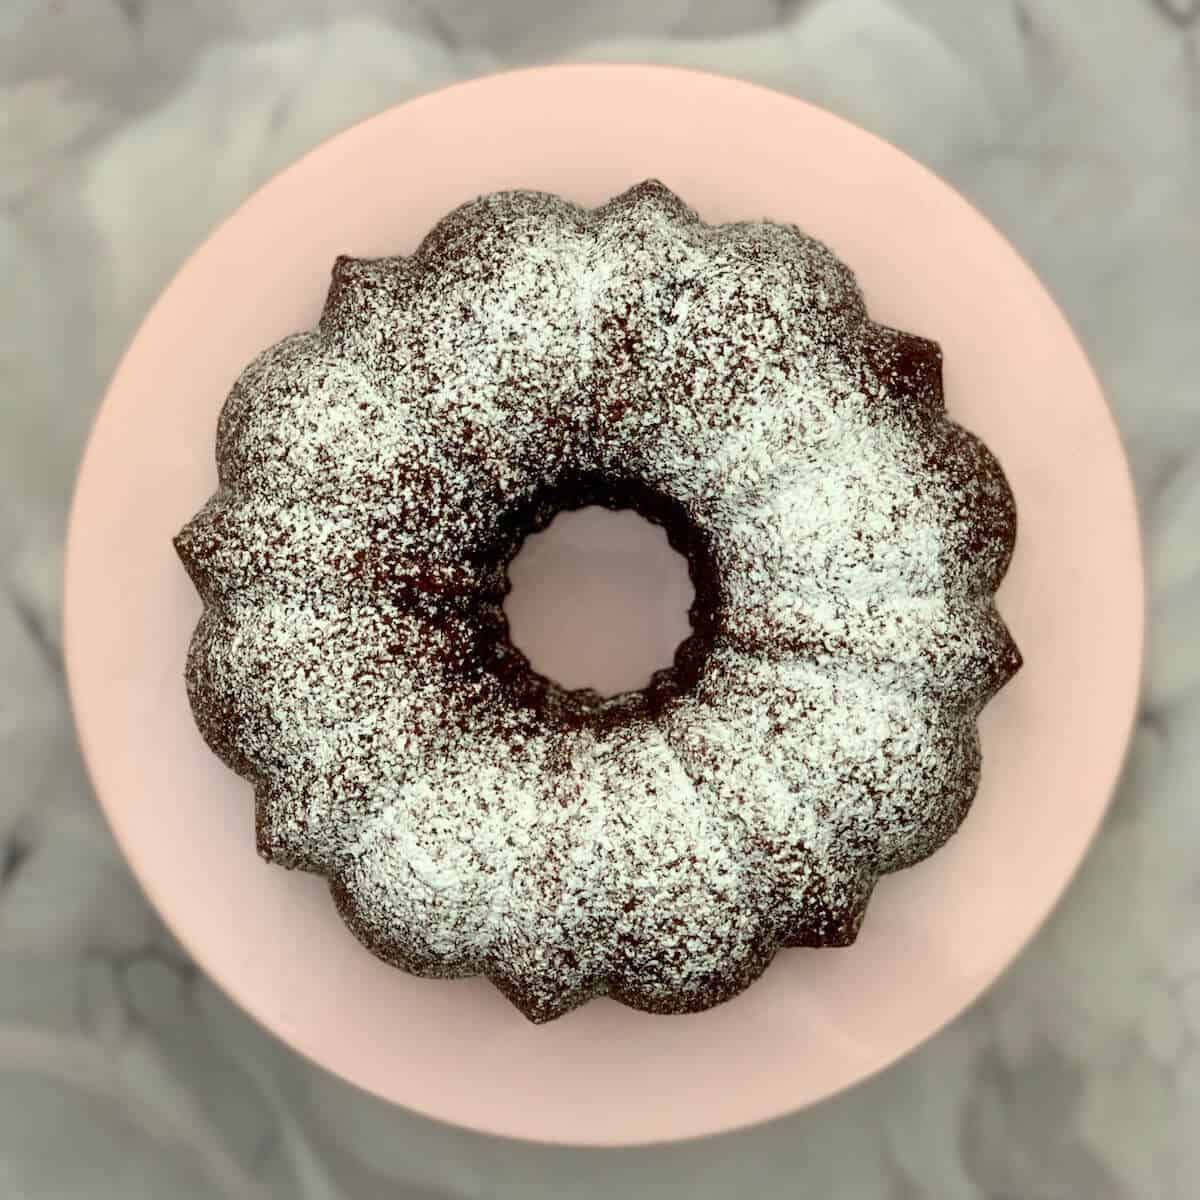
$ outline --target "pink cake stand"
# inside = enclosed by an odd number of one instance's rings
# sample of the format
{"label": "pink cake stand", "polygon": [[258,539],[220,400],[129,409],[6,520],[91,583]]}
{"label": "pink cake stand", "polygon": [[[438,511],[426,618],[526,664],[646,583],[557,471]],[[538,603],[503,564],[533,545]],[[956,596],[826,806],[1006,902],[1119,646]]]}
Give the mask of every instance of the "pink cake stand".
{"label": "pink cake stand", "polygon": [[[425,1114],[493,1133],[547,1141],[616,1146],[716,1133],[811,1105],[893,1062],[944,1025],[980,994],[1031,937],[1078,866],[1113,789],[1136,707],[1144,601],[1134,500],[1116,429],[1086,360],[1062,315],[1016,252],[953,190],[889,145],[810,105],[741,83],[672,69],[591,65],[525,71],[457,86],[391,110],[330,141],[262,188],[195,253],[153,308],[120,366],[98,417],[79,475],[67,550],[66,643],[71,692],[85,759],[115,834],[152,902],[202,966],[250,1013],[297,1050],[363,1088]],[[320,880],[270,867],[255,857],[251,792],[204,748],[189,713],[180,671],[200,605],[169,540],[214,488],[213,441],[217,414],[231,381],[258,350],[318,317],[334,255],[408,252],[443,212],[484,191],[517,186],[555,191],[591,205],[650,175],[662,179],[712,220],[767,217],[796,223],[826,241],[859,274],[873,317],[938,340],[945,349],[949,409],[997,452],[1017,497],[1022,528],[999,605],[1026,657],[1026,667],[983,715],[984,781],[964,830],[927,863],[882,881],[856,946],[838,951],[786,951],[746,995],[701,1016],[653,1018],[601,1000],[544,1028],[530,1025],[484,981],[419,981],[378,963],[344,930]]]}

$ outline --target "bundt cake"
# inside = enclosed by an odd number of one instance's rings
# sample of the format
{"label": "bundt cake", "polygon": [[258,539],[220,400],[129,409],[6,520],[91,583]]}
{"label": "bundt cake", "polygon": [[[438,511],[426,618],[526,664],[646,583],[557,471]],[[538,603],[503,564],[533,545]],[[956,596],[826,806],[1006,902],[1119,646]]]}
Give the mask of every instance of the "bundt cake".
{"label": "bundt cake", "polygon": [[[175,541],[206,607],[187,656],[186,683],[198,726],[213,751],[255,787],[259,852],[269,861],[326,875],[344,921],[377,956],[422,977],[485,974],[534,1022],[604,994],[650,1013],[700,1011],[745,989],[783,946],[842,946],[854,940],[876,878],[926,857],[956,830],[975,794],[980,766],[976,716],[1021,661],[992,601],[1014,548],[1015,504],[997,461],[977,439],[945,416],[938,345],[869,321],[853,275],[826,247],[790,226],[760,221],[708,226],[664,185],[647,181],[591,211],[551,195],[518,190],[481,197],[444,217],[409,258],[338,259],[320,327],[284,339],[249,365],[229,395],[216,430],[220,489]],[[694,579],[693,633],[644,690],[609,698],[566,690],[535,672],[509,639],[503,609],[509,563],[525,537],[564,510],[591,505],[633,509],[663,527]]]}

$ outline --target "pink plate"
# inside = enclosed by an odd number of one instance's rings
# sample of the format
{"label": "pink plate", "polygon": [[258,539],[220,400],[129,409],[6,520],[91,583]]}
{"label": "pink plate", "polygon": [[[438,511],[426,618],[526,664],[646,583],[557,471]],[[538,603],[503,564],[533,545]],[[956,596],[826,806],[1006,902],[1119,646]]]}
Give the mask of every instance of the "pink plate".
{"label": "pink plate", "polygon": [[[256,1018],[299,1051],[372,1092],[432,1116],[498,1134],[593,1146],[643,1143],[724,1131],[812,1104],[896,1060],[964,1009],[1012,959],[1058,899],[1093,835],[1116,780],[1134,713],[1142,642],[1143,590],[1134,499],[1116,430],[1086,359],[1060,312],[1013,249],[953,190],[889,145],[810,105],[741,83],[672,69],[591,65],[519,72],[453,87],[379,115],[329,142],[262,188],[195,253],[151,311],[115,376],[82,464],[71,521],[66,582],[66,658],[79,733],[92,777],[115,833],[147,893],[195,958]],[[592,205],[646,177],[659,177],[713,221],[764,216],[796,223],[824,240],[858,272],[873,316],[943,344],[950,411],[989,443],[1005,467],[1021,511],[1017,552],[999,604],[1027,660],[1024,669],[984,713],[985,771],[977,803],[961,834],[925,864],[882,881],[856,946],[838,951],[786,951],[744,996],[701,1016],[654,1018],[600,1000],[546,1027],[532,1027],[484,981],[418,981],[376,962],[343,928],[320,880],[266,866],[255,856],[251,792],[206,750],[190,717],[180,671],[200,606],[169,539],[213,490],[215,418],[233,378],[257,351],[318,317],[334,255],[408,252],[442,213],[481,192],[514,186],[550,190]]]}

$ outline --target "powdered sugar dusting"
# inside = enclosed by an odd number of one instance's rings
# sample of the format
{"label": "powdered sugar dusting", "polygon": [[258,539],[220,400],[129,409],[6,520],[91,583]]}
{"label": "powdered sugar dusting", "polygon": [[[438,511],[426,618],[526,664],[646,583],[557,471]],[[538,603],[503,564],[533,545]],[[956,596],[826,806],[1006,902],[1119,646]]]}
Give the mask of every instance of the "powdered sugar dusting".
{"label": "powdered sugar dusting", "polygon": [[[532,1019],[545,1020],[599,993],[655,1012],[704,1009],[749,985],[781,945],[837,945],[853,940],[876,876],[925,857],[956,829],[977,787],[977,712],[1020,662],[990,599],[1012,552],[1015,512],[1000,469],[979,442],[943,417],[938,348],[868,321],[853,276],[825,248],[792,228],[764,223],[707,227],[661,184],[642,184],[591,213],[554,197],[517,191],[485,197],[445,217],[411,258],[339,262],[320,329],[286,339],[250,365],[228,400],[217,434],[221,489],[176,541],[207,606],[188,660],[189,696],[208,743],[256,786],[260,848],[267,858],[328,875],[346,921],[378,955],[421,975],[488,974]],[[632,505],[663,524],[694,567],[696,635],[647,693],[608,701],[565,693],[533,675],[508,643],[501,610],[506,564],[523,536],[567,504]]]}

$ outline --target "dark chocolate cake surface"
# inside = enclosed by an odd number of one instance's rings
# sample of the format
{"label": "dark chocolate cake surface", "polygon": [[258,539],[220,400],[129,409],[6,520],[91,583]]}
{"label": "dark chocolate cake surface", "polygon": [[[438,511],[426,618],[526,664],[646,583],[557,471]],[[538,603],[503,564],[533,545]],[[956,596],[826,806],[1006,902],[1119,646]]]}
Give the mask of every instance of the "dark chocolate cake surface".
{"label": "dark chocolate cake surface", "polygon": [[[646,182],[592,211],[543,193],[509,192],[482,197],[443,218],[411,257],[338,261],[320,328],[274,345],[249,366],[228,397],[216,435],[220,490],[175,540],[206,606],[187,658],[187,686],[199,728],[215,752],[255,786],[260,853],[272,861],[326,875],[344,920],[376,955],[421,976],[488,975],[531,1020],[547,1020],[598,994],[653,1012],[697,1011],[734,995],[759,976],[779,947],[852,942],[877,876],[923,859],[955,831],[975,794],[979,770],[977,714],[1021,660],[992,603],[1016,537],[1013,499],[998,464],[981,443],[945,417],[938,346],[869,321],[851,271],[796,228],[761,221],[709,227],[661,184]],[[692,636],[645,691],[611,699],[565,691],[535,674],[509,641],[502,611],[507,565],[525,537],[566,507],[632,507],[660,524],[689,561],[696,588]]]}

